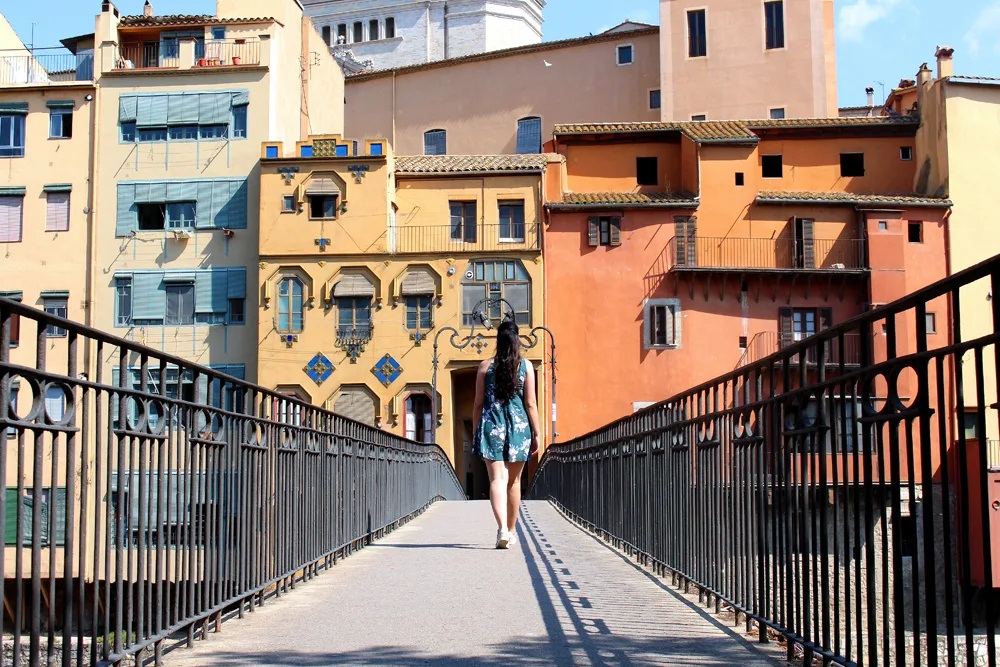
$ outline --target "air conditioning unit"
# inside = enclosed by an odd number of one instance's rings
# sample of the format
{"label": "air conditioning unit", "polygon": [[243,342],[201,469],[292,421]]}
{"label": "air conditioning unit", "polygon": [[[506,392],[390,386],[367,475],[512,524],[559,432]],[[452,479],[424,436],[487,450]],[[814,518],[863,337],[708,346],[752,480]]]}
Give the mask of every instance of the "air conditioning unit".
{"label": "air conditioning unit", "polygon": [[192,238],[193,234],[190,229],[177,229],[173,230],[173,240],[188,240]]}

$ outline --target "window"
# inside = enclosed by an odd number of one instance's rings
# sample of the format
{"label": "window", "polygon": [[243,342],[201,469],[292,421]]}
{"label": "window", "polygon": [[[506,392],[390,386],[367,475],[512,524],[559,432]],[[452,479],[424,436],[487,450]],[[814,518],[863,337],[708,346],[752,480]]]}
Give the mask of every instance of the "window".
{"label": "window", "polygon": [[617,46],[617,63],[619,66],[624,65],[631,65],[634,61],[633,45],[629,44],[627,45],[621,45]]}
{"label": "window", "polygon": [[773,108],[769,110],[769,118],[773,120],[779,120],[785,118],[785,108]]}
{"label": "window", "polygon": [[237,138],[247,138],[248,128],[248,105],[233,106],[233,136]]}
{"label": "window", "polygon": [[70,193],[66,192],[47,192],[46,195],[47,200],[46,205],[46,231],[51,231],[55,232],[68,231],[69,226],[70,206]]}
{"label": "window", "polygon": [[22,238],[23,202],[23,196],[0,196],[0,243],[20,242]]}
{"label": "window", "polygon": [[70,106],[69,108],[50,108],[50,138],[72,138],[73,116],[73,110]]}
{"label": "window", "polygon": [[[826,308],[780,308],[779,313],[779,349],[793,345],[815,334],[819,331],[827,329],[832,325],[833,316],[832,309]],[[816,349],[809,349],[807,356],[807,363],[816,363]],[[827,361],[833,361],[833,347],[832,343],[826,343],[826,350]],[[791,358],[791,363],[798,363],[798,356]]]}
{"label": "window", "polygon": [[375,41],[379,39],[379,22],[376,18],[369,21],[369,32],[368,39],[371,41]]}
{"label": "window", "polygon": [[783,4],[782,0],[769,1],[764,3],[766,35],[766,49],[779,49],[784,48],[785,44],[784,35],[784,27]]}
{"label": "window", "polygon": [[131,143],[136,141],[136,122],[125,122],[120,124],[120,141],[126,143]]}
{"label": "window", "polygon": [[477,217],[476,202],[470,202],[450,201],[449,205],[450,209],[450,240],[472,243],[477,242]]}
{"label": "window", "polygon": [[888,221],[882,220],[884,221],[879,221],[878,226],[879,231],[882,232],[888,231]]}
{"label": "window", "polygon": [[45,412],[52,421],[57,423],[63,420],[65,413],[65,396],[61,388],[55,387],[50,387],[46,390],[45,403]]}
{"label": "window", "polygon": [[196,202],[175,202],[166,204],[166,215],[168,227],[173,228],[195,228]]}
{"label": "window", "polygon": [[542,148],[541,129],[541,119],[537,117],[530,117],[518,120],[517,135],[517,144],[516,149],[518,154],[534,154],[541,153]]}
{"label": "window", "polygon": [[918,221],[910,221],[908,224],[908,241],[911,243],[923,243],[922,222]]}
{"label": "window", "polygon": [[136,133],[138,142],[143,143],[149,143],[166,141],[168,137],[168,133],[166,128],[155,128],[151,129],[138,129]]}
{"label": "window", "polygon": [[[519,325],[529,326],[531,322],[530,295],[530,279],[521,262],[516,260],[485,260],[470,262],[462,281],[462,326],[481,326],[481,317],[485,316],[496,326],[513,311],[515,322]],[[481,304],[487,299],[496,300],[503,298],[510,304],[510,308],[497,300],[487,307]]]}
{"label": "window", "polygon": [[[45,297],[43,300],[43,307],[45,312],[50,315],[63,318],[67,318],[68,306],[68,297]],[[55,325],[49,325],[46,329],[46,336],[50,338],[66,337],[68,331]]]}
{"label": "window", "polygon": [[443,155],[447,154],[446,145],[446,130],[432,130],[424,133],[424,155]]}
{"label": "window", "polygon": [[588,219],[588,243],[591,247],[604,246],[617,246],[621,245],[620,236],[620,217],[598,216],[593,216]]}
{"label": "window", "polygon": [[432,295],[406,296],[406,328],[409,330],[428,330],[432,328]]}
{"label": "window", "polygon": [[343,385],[334,403],[333,411],[339,415],[371,426],[375,425],[378,414],[378,401],[366,388],[359,386],[349,387]]}
{"label": "window", "polygon": [[347,43],[347,25],[342,23],[337,26],[338,43]]}
{"label": "window", "polygon": [[25,153],[25,115],[17,114],[0,114],[0,157],[23,157]]}
{"label": "window", "polygon": [[359,338],[371,325],[371,297],[367,296],[336,297],[336,305],[338,313],[338,335],[343,338]]}
{"label": "window", "polygon": [[761,157],[762,171],[762,178],[782,178],[782,155],[778,155],[764,155]]}
{"label": "window", "polygon": [[387,39],[393,39],[395,36],[395,25],[393,17],[389,17],[385,19],[384,25],[385,37]]}
{"label": "window", "polygon": [[243,324],[245,321],[245,298],[230,298],[228,301],[229,306],[228,313],[228,322],[231,324]]}
{"label": "window", "polygon": [[295,278],[285,278],[280,281],[278,291],[278,320],[277,331],[284,333],[291,333],[303,331],[303,283]]}
{"label": "window", "polygon": [[[10,346],[15,349],[19,344],[20,326],[20,314],[12,313],[10,319]],[[9,299],[20,303],[22,300],[22,292],[0,291],[0,297]]]}
{"label": "window", "polygon": [[523,242],[525,238],[525,214],[523,201],[501,201],[499,204],[499,218],[500,222],[499,237],[499,241],[506,241]]}
{"label": "window", "polygon": [[141,231],[163,230],[165,228],[166,214],[166,206],[163,204],[156,203],[152,204],[136,204],[138,215],[138,229]]}
{"label": "window", "polygon": [[282,197],[282,212],[287,213],[294,213],[296,209],[295,204],[295,197],[292,195],[286,195]]}
{"label": "window", "polygon": [[327,25],[322,27],[322,38],[325,43],[329,46],[331,45],[332,33],[331,26]]}
{"label": "window", "polygon": [[217,26],[212,28],[211,32],[213,40],[226,40],[226,30],[225,26]]}
{"label": "window", "polygon": [[405,420],[406,438],[418,442],[433,443],[434,435],[432,421],[432,401],[426,394],[412,394],[405,401]]}
{"label": "window", "polygon": [[912,147],[906,146],[902,146],[904,147],[900,147],[900,160],[904,161],[908,161],[912,160]]}
{"label": "window", "polygon": [[689,58],[707,57],[706,9],[699,10],[692,10],[687,12],[688,24],[688,51]]}
{"label": "window", "polygon": [[966,439],[977,439],[981,437],[981,430],[979,424],[978,408],[974,407],[966,407],[962,417],[962,426],[964,433]]}
{"label": "window", "polygon": [[363,23],[359,21],[353,24],[353,43],[359,43],[364,40],[363,29]]}
{"label": "window", "polygon": [[[199,137],[199,126],[195,125],[187,125],[183,126],[171,126],[168,130],[168,137],[170,141],[188,141],[197,140]],[[216,126],[206,126],[206,130],[209,127],[218,127]]]}
{"label": "window", "polygon": [[929,312],[925,313],[925,317],[926,333],[931,334],[937,334],[936,325],[936,313]]}
{"label": "window", "polygon": [[659,349],[680,347],[681,308],[679,299],[650,299],[645,302],[644,311],[644,349]]}
{"label": "window", "polygon": [[735,172],[735,186],[744,186],[745,182],[744,172]]}
{"label": "window", "polygon": [[164,324],[179,326],[195,324],[194,283],[174,283],[166,285],[166,312]]}
{"label": "window", "polygon": [[338,202],[338,196],[334,195],[309,195],[310,213],[310,219],[335,219],[337,216]]}
{"label": "window", "polygon": [[861,177],[865,175],[864,160],[864,153],[840,153],[841,171],[841,177]]}
{"label": "window", "polygon": [[694,121],[706,121],[707,119],[707,115],[705,114],[697,114],[691,116],[691,120]]}
{"label": "window", "polygon": [[661,90],[658,89],[649,91],[649,108],[653,110],[660,109],[661,107]]}
{"label": "window", "polygon": [[636,157],[636,163],[637,181],[638,185],[658,185],[658,159],[655,157]]}
{"label": "window", "polygon": [[131,326],[132,318],[132,278],[119,278],[115,280],[116,300],[116,304],[115,315],[116,327],[127,327]]}
{"label": "window", "polygon": [[[11,386],[10,391],[10,403],[9,408],[10,414],[10,418],[17,419],[17,409],[18,387]],[[17,432],[16,427],[8,427],[6,434],[7,438],[16,438]]]}

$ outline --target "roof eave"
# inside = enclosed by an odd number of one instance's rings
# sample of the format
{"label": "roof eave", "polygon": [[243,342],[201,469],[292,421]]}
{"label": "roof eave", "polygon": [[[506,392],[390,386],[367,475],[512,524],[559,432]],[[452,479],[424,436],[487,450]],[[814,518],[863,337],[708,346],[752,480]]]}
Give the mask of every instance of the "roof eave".
{"label": "roof eave", "polygon": [[660,209],[664,208],[671,209],[697,209],[700,203],[695,201],[689,202],[667,202],[645,203],[611,203],[589,204],[576,204],[554,203],[547,204],[548,208],[553,211],[603,210],[638,209]]}
{"label": "roof eave", "polygon": [[532,168],[530,169],[477,170],[451,171],[423,172],[424,171],[417,172],[397,170],[393,173],[398,177],[406,177],[410,178],[419,177],[439,177],[462,176],[491,176],[514,175],[529,175],[544,174],[544,168]]}
{"label": "roof eave", "polygon": [[947,78],[948,83],[952,83],[964,85],[977,85],[1000,86],[1000,79],[979,79],[967,77],[957,77],[953,76]]}
{"label": "roof eave", "polygon": [[949,200],[943,200],[939,202],[903,202],[888,200],[871,200],[867,201],[847,199],[818,199],[786,198],[771,198],[757,197],[754,203],[776,205],[834,205],[853,206],[859,208],[865,208],[876,207],[880,208],[891,207],[895,209],[916,208],[949,208],[953,203]]}

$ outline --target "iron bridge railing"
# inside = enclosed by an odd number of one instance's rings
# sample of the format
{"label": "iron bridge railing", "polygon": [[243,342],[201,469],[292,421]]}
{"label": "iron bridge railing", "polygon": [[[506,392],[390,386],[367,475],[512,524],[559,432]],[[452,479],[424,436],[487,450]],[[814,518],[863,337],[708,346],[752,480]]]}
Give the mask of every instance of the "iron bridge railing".
{"label": "iron bridge railing", "polygon": [[203,638],[212,620],[217,626],[226,610],[252,611],[270,594],[278,595],[409,519],[438,499],[457,500],[466,497],[447,457],[438,446],[415,443],[210,369],[0,298],[0,435],[6,445],[0,449],[0,526],[5,537],[0,564],[4,572],[4,651],[15,664],[77,666],[117,663],[148,648],[159,664],[164,638],[186,630],[189,644],[199,626]]}
{"label": "iron bridge railing", "polygon": [[[1000,579],[1000,505],[994,488],[999,480],[989,442],[996,439],[999,301],[984,296],[1000,294],[1000,255],[884,307],[874,310],[546,452],[533,481],[529,496],[553,501],[563,512],[685,589],[695,586],[705,603],[730,606],[762,642],[783,636],[789,659],[848,665],[995,665]],[[963,338],[965,321],[974,322],[975,334]],[[928,327],[930,312],[948,326]]]}

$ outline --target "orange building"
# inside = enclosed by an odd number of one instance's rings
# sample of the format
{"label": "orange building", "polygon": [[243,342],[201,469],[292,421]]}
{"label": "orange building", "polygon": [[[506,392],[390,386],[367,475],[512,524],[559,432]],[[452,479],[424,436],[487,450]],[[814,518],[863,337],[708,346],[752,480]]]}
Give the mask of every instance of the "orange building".
{"label": "orange building", "polygon": [[[778,350],[782,346],[846,320],[874,304],[887,303],[946,276],[946,230],[950,201],[911,195],[915,172],[914,145],[917,122],[910,117],[557,125],[554,146],[566,159],[560,192],[550,192],[545,235],[547,321],[559,345],[559,440],[572,438]],[[889,338],[898,339],[898,351],[916,346],[915,322],[896,322],[896,336],[874,335],[871,345],[875,360],[887,358]],[[932,346],[946,343],[947,303],[941,302],[928,311],[926,322]],[[859,341],[845,341],[845,363],[859,365]]]}

